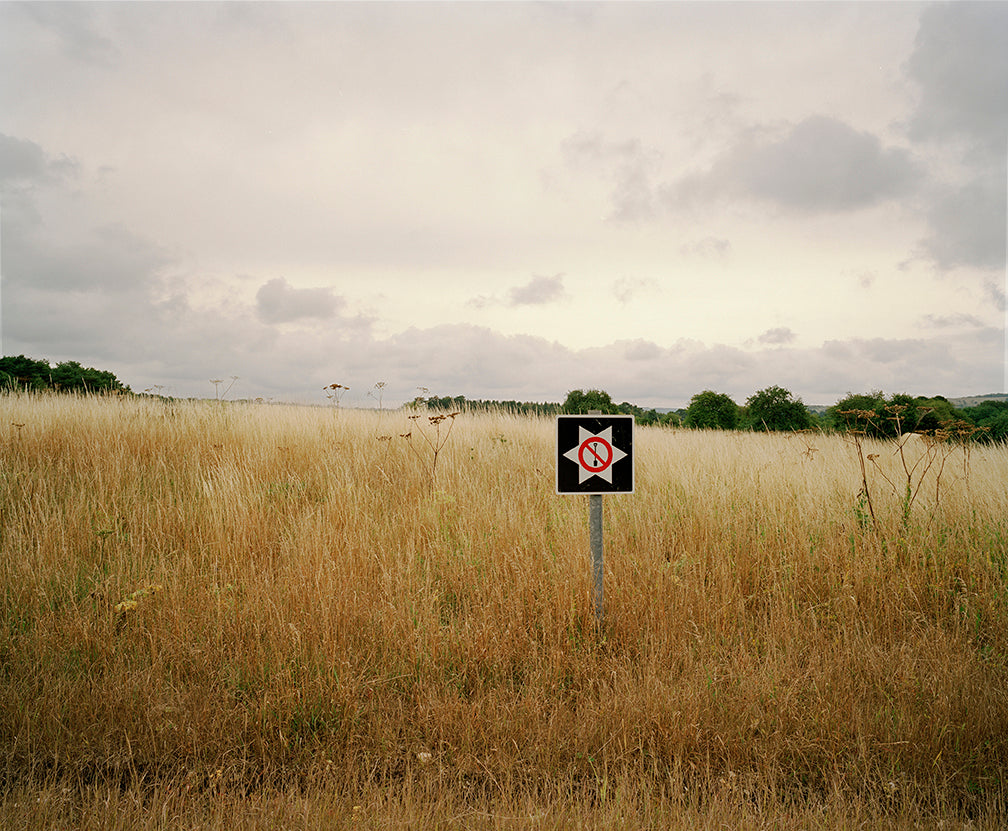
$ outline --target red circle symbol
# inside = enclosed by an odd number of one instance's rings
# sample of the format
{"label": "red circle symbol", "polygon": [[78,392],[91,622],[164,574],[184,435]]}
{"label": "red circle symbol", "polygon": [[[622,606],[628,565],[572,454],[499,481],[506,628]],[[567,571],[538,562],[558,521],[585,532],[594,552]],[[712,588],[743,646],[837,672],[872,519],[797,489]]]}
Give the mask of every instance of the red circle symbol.
{"label": "red circle symbol", "polygon": [[581,467],[594,475],[604,471],[613,463],[613,449],[610,443],[599,436],[590,436],[581,443],[578,452],[578,457]]}

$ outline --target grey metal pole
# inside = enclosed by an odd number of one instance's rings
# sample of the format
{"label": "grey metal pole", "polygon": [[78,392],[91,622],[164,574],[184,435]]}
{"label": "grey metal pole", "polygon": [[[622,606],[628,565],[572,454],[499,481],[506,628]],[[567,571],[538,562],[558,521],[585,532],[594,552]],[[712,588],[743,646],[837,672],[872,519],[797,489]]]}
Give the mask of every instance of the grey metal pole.
{"label": "grey metal pole", "polygon": [[589,534],[593,569],[595,612],[598,625],[601,627],[603,620],[603,499],[602,494],[590,494],[589,499]]}

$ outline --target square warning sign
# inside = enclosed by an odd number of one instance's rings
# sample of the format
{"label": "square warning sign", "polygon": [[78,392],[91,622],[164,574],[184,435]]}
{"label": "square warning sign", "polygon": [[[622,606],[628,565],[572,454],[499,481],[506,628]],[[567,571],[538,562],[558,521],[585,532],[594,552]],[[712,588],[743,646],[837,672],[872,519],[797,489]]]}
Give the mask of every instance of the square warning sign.
{"label": "square warning sign", "polygon": [[557,449],[556,490],[558,494],[587,494],[632,493],[634,488],[633,443],[634,420],[632,415],[559,415],[557,419]]}

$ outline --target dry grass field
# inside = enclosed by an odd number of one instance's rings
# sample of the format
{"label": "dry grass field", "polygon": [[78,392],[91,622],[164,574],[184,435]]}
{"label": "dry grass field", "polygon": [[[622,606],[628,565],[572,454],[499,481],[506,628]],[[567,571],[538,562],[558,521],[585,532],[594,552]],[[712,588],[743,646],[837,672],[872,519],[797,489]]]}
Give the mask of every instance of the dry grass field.
{"label": "dry grass field", "polygon": [[[928,445],[915,437],[904,447],[863,442],[864,474],[856,445],[843,437],[637,429],[635,494],[605,497],[605,621],[598,630],[593,614],[586,498],[554,494],[554,421],[469,412],[436,424],[407,412],[6,394],[0,400],[0,826],[12,828],[666,828],[999,828],[1008,821],[1008,448]],[[443,443],[433,478],[431,447],[439,431]]]}

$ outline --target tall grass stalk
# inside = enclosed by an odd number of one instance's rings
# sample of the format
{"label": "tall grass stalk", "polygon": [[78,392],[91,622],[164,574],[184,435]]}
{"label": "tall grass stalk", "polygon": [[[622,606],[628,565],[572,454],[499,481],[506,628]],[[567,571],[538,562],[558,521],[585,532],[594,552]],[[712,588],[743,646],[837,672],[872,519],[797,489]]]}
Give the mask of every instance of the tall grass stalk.
{"label": "tall grass stalk", "polygon": [[344,409],[336,422],[324,408],[8,394],[0,398],[0,586],[0,825],[20,818],[25,799],[47,800],[46,815],[96,827],[119,811],[196,812],[211,826],[291,811],[312,828],[383,816],[407,823],[458,819],[487,827],[585,824],[632,827],[705,817],[737,823],[758,814],[778,818],[778,827],[826,827],[837,812],[854,821],[884,817],[897,828],[940,818],[996,826],[1004,817],[1008,716],[1008,449],[997,445],[973,449],[967,470],[946,466],[940,484],[922,485],[907,513],[903,497],[871,481],[877,530],[859,522],[856,498],[870,476],[899,478],[903,463],[891,445],[862,439],[875,464],[862,473],[856,452],[840,438],[792,436],[638,429],[636,493],[606,499],[606,621],[595,631],[584,500],[553,494],[554,421],[495,413],[463,413],[439,455],[436,490],[404,438],[377,435],[379,412]]}

